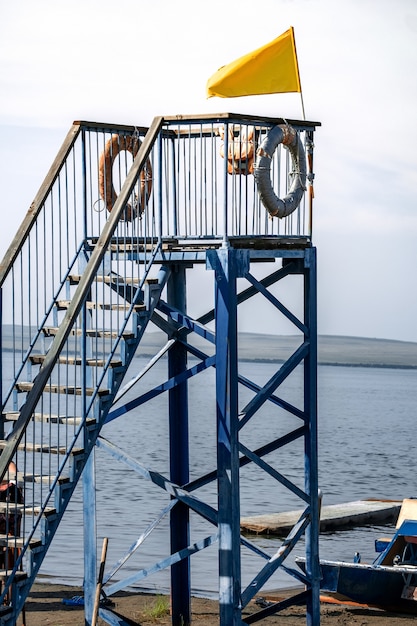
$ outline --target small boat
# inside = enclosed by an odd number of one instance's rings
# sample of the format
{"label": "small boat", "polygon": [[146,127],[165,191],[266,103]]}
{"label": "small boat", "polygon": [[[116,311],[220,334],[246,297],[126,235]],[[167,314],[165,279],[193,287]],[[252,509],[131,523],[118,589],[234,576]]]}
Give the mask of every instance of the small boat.
{"label": "small boat", "polygon": [[[396,526],[396,531],[392,538],[380,538],[375,541],[375,548],[379,555],[371,564],[361,563],[360,554],[356,553],[353,562],[320,560],[322,578],[320,584],[321,590],[335,594],[334,598],[345,599],[358,603],[391,611],[417,614],[417,499],[405,499],[402,503]],[[305,559],[296,558],[296,564],[305,571]]]}

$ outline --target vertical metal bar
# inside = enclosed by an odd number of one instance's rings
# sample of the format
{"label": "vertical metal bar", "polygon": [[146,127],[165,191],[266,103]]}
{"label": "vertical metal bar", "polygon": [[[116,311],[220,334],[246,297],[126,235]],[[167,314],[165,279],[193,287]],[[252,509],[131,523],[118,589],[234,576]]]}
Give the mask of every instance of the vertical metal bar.
{"label": "vertical metal bar", "polygon": [[313,224],[313,209],[314,189],[313,185],[314,177],[313,161],[314,145],[314,132],[309,130],[306,134],[306,147],[308,167],[307,175],[308,185],[308,235],[312,238]]}
{"label": "vertical metal bar", "polygon": [[[169,418],[170,432],[169,436],[170,458],[170,475],[173,482],[180,485],[186,484],[189,480],[189,443],[188,420],[188,390],[186,380],[169,391]],[[171,566],[171,602],[172,626],[189,626],[191,619],[190,558],[186,558]],[[179,501],[171,512],[170,538],[172,554],[189,546],[189,508]],[[168,303],[186,313],[186,270],[184,265],[177,264],[173,266],[167,288]],[[169,379],[185,371],[187,367],[187,349],[178,342],[173,345],[168,354]]]}
{"label": "vertical metal bar", "polygon": [[211,234],[218,235],[218,186],[217,182],[218,166],[218,158],[216,148],[215,130],[212,124],[211,131],[211,143],[210,147],[211,157],[211,187],[210,191],[211,195],[211,213],[210,217],[211,221]]}
{"label": "vertical metal bar", "polygon": [[215,272],[216,347],[216,385],[217,433],[218,502],[219,556],[219,613],[221,626],[236,626],[241,624],[241,599],[240,515],[239,478],[238,425],[238,362],[237,339],[237,277],[245,274],[249,266],[248,251],[229,249],[221,249],[217,251],[209,251],[207,256],[208,264]]}
{"label": "vertical metal bar", "polygon": [[308,248],[305,252],[304,287],[304,321],[309,331],[309,352],[304,361],[304,406],[305,414],[309,417],[307,433],[305,439],[305,489],[310,499],[311,521],[306,532],[306,570],[311,583],[311,594],[307,601],[307,626],[320,626],[320,576],[319,553],[319,514],[318,462],[317,419],[317,286],[316,263],[316,248]]}
{"label": "vertical metal bar", "polygon": [[[3,288],[1,285],[0,290],[0,385],[1,405],[3,408],[3,370],[4,366],[3,359],[4,354],[3,351]],[[4,439],[5,432],[4,425],[5,419],[2,414],[0,421],[0,439]]]}
{"label": "vertical metal bar", "polygon": [[197,182],[200,176],[198,159],[197,158],[197,150],[196,137],[193,136],[190,141],[190,161],[189,168],[193,175],[190,186],[192,191],[191,198],[191,202],[192,210],[190,211],[191,219],[193,225],[191,228],[190,235],[198,236],[201,232],[198,227],[198,219],[197,196]]}
{"label": "vertical metal bar", "polygon": [[81,152],[82,182],[83,196],[82,194],[83,202],[83,232],[84,240],[86,240],[88,232],[87,213],[87,193],[86,170],[87,166],[86,157],[85,134],[85,129],[83,129],[81,135]]}
{"label": "vertical metal bar", "polygon": [[160,243],[162,242],[163,230],[163,142],[162,131],[160,131],[158,138],[158,211],[159,231],[157,235],[158,241]]}
{"label": "vertical metal bar", "polygon": [[[83,492],[84,549],[84,599],[85,625],[91,625],[93,617],[94,601],[97,577],[96,567],[97,559],[96,530],[96,503],[95,480],[95,452],[94,447],[87,460],[82,474]],[[85,303],[80,311],[82,330],[83,330],[80,347],[81,359],[81,382],[82,390],[81,407],[82,418],[86,418],[86,358],[87,342],[86,338],[87,318]],[[86,133],[83,128],[81,136],[82,144],[81,148],[82,162],[82,205],[83,233],[84,241],[88,234],[87,197],[87,171],[86,148]],[[87,440],[86,433],[83,440]]]}
{"label": "vertical metal bar", "polygon": [[223,239],[222,244],[223,248],[229,248],[228,235],[228,169],[229,131],[229,127],[226,123],[224,131],[224,156],[225,154],[224,162],[224,189],[223,212],[223,234],[222,232]]}
{"label": "vertical metal bar", "polygon": [[[172,183],[173,187],[172,192],[172,198],[173,206],[172,210],[173,228],[172,232],[175,237],[179,233],[178,197],[178,189],[179,167],[179,157],[176,156],[179,152],[179,137],[175,138],[167,139],[167,143],[171,146],[172,172]],[[167,217],[167,233],[169,236],[169,217],[170,213],[169,208],[169,203],[167,203],[167,209],[166,213]],[[177,142],[177,152],[175,147]],[[168,161],[168,154],[167,156],[167,163]],[[167,151],[168,153],[168,146]]]}
{"label": "vertical metal bar", "polygon": [[205,161],[205,154],[204,150],[205,146],[205,142],[203,134],[203,128],[201,123],[200,126],[200,131],[198,144],[199,148],[200,175],[199,196],[199,219],[201,234],[207,234],[207,223],[205,217],[205,202],[206,197],[205,188],[206,179],[205,174],[206,174]]}

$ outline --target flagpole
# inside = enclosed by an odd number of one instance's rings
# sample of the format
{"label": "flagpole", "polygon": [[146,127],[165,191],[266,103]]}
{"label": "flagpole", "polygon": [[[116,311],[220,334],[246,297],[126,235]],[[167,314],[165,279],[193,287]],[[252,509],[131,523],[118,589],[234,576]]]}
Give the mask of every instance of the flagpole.
{"label": "flagpole", "polygon": [[300,74],[299,70],[298,57],[296,48],[295,37],[294,29],[291,25],[291,30],[292,40],[295,58],[296,64],[297,73],[298,77],[298,81],[300,89],[300,94],[302,110],[303,118],[304,122],[306,120],[304,104],[303,96],[302,91]]}
{"label": "flagpole", "polygon": [[302,108],[303,120],[305,121],[306,119],[304,105],[303,96],[302,91],[300,91],[300,95]]}

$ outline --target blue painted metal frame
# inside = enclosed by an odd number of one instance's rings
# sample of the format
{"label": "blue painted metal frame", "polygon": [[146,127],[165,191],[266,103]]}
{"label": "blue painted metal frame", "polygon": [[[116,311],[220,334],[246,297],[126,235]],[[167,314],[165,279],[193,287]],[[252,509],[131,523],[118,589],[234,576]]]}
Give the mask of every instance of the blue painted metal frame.
{"label": "blue painted metal frame", "polygon": [[[168,282],[168,302],[160,301],[156,307],[167,316],[168,343],[175,339],[175,349],[169,358],[169,377],[166,382],[109,413],[108,422],[166,391],[172,394],[170,402],[170,424],[171,476],[169,480],[157,473],[151,472],[101,438],[98,443],[154,483],[171,493],[176,500],[171,513],[171,555],[147,570],[109,586],[106,593],[111,594],[161,568],[171,567],[173,572],[182,570],[184,577],[172,576],[171,591],[173,606],[172,624],[181,624],[189,608],[190,591],[189,560],[191,555],[216,540],[216,535],[190,545],[187,507],[218,526],[219,554],[219,598],[220,626],[233,626],[244,623],[253,623],[267,617],[264,610],[242,621],[241,612],[279,567],[306,586],[306,591],[295,596],[293,604],[306,603],[307,625],[316,626],[320,623],[318,538],[319,534],[319,504],[317,449],[317,340],[316,250],[312,248],[297,251],[291,250],[287,258],[282,250],[276,254],[283,258],[283,267],[260,282],[250,274],[251,251],[225,247],[206,251],[207,269],[214,271],[215,308],[196,321],[186,314],[186,267],[189,262],[169,266],[170,276],[176,277]],[[304,334],[302,343],[262,388],[238,373],[237,312],[239,304],[257,293],[262,294]],[[266,554],[240,535],[239,471],[248,463],[254,463],[305,502],[306,506],[302,515],[275,555]],[[188,417],[186,380],[209,367],[216,367],[217,433],[217,469],[188,483]],[[239,432],[266,402],[271,402],[303,421],[302,425],[256,450],[251,450],[239,441]],[[300,488],[270,465],[262,457],[298,439],[304,440],[304,489]],[[267,287],[291,274],[304,276],[304,321],[300,320],[269,292]],[[302,410],[276,395],[277,389],[301,364],[304,372],[304,404]],[[265,559],[265,564],[246,589],[242,589],[240,554],[242,544]],[[306,539],[306,575],[287,566],[285,561],[303,535]],[[216,479],[218,483],[218,511],[191,495],[194,490]],[[186,341],[187,335],[193,331],[215,345],[215,355],[211,357]],[[238,408],[238,387],[240,383],[256,393],[244,408]],[[236,286],[238,277],[245,277],[252,286],[237,295]],[[187,351],[201,360],[197,365],[187,367]],[[268,615],[286,608],[288,603],[278,603],[268,610]],[[214,318],[217,332],[213,333],[203,325]],[[132,549],[141,543],[140,537]],[[175,539],[182,534],[182,541]]]}

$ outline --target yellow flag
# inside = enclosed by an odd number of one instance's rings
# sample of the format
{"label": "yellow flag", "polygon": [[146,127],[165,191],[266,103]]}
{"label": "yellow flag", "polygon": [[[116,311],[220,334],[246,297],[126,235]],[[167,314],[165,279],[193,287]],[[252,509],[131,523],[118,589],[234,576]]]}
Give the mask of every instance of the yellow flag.
{"label": "yellow flag", "polygon": [[301,89],[293,26],[276,39],[260,48],[253,51],[220,68],[207,82],[207,97],[217,96],[222,97],[232,97],[289,92],[301,92]]}

